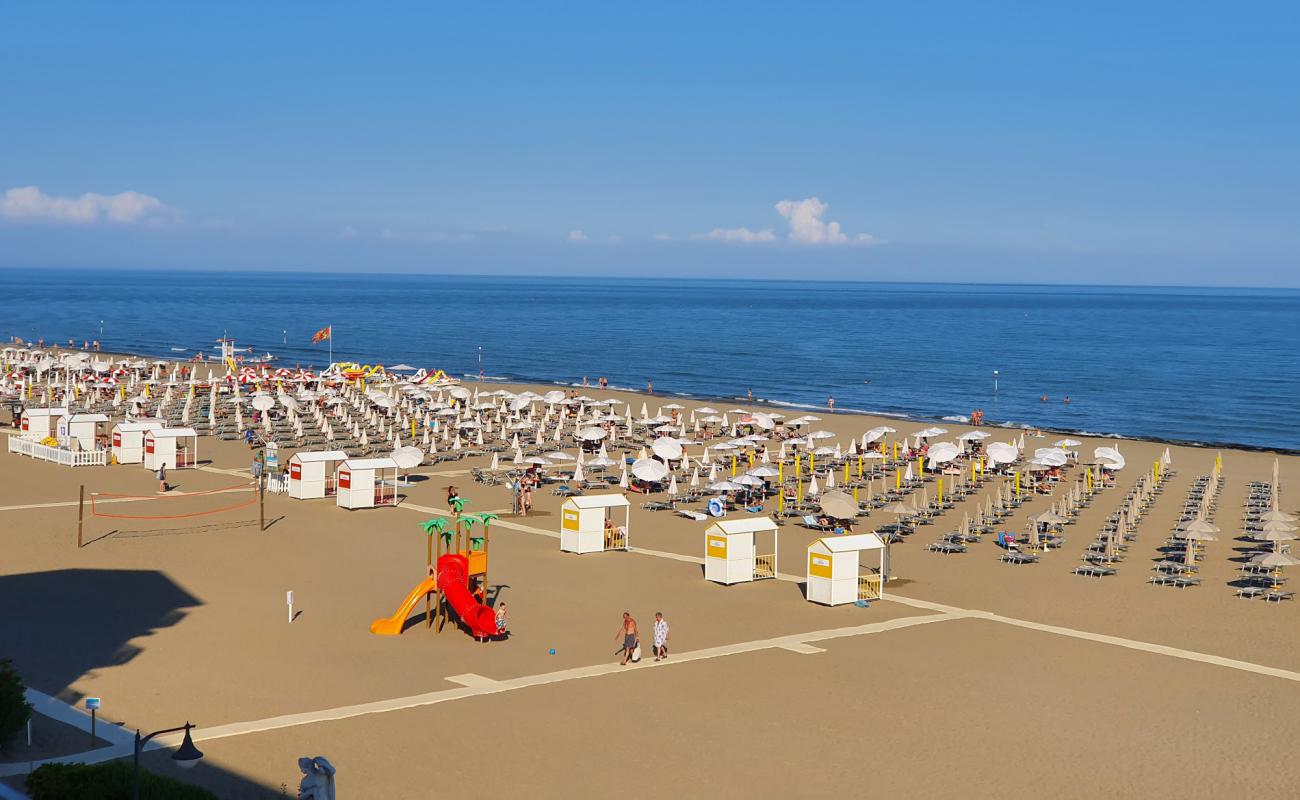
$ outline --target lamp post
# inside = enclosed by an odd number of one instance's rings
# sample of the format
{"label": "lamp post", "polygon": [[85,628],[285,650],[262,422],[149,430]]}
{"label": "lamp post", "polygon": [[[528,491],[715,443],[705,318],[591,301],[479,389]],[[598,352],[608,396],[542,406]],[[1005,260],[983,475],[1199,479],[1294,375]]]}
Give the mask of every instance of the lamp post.
{"label": "lamp post", "polygon": [[184,726],[156,731],[143,737],[137,728],[134,741],[134,764],[131,800],[138,800],[139,796],[140,766],[140,756],[149,741],[160,735],[184,731],[184,739],[172,757],[180,769],[190,769],[203,757],[203,753],[194,745],[190,732],[193,725],[187,721]]}

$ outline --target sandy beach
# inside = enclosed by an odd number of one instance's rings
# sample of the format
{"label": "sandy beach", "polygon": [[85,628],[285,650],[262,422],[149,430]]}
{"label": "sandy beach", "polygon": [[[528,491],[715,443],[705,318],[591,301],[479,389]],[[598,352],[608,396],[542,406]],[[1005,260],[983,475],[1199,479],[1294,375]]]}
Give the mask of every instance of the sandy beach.
{"label": "sandy beach", "polygon": [[[1116,574],[1098,579],[1071,574],[1087,544],[1166,444],[1123,440],[1127,465],[1066,530],[1067,543],[1025,566],[1003,564],[991,536],[954,556],[927,552],[924,546],[958,524],[997,483],[977,492],[892,549],[895,579],[870,607],[816,605],[803,597],[805,550],[821,534],[788,521],[779,530],[781,578],[726,587],[702,579],[704,523],[639,507],[647,496],[631,494],[632,551],[579,555],[559,552],[559,498],[544,486],[527,517],[513,517],[507,488],[475,484],[470,473],[490,462],[487,456],[423,465],[413,471],[396,508],[345,511],[329,501],[266,496],[267,531],[259,531],[255,507],[190,523],[92,518],[76,547],[77,489],[148,496],[157,484],[140,465],[70,468],[9,454],[0,455],[0,509],[5,529],[0,600],[12,613],[0,643],[33,688],[76,706],[87,695],[103,698],[102,721],[150,730],[192,720],[205,760],[187,777],[225,797],[269,797],[297,780],[296,757],[324,754],[338,767],[340,783],[361,796],[413,797],[466,792],[570,796],[589,787],[653,786],[672,795],[822,796],[871,788],[909,796],[1001,796],[1034,792],[1064,797],[1161,795],[1287,797],[1298,777],[1289,753],[1300,724],[1300,642],[1293,634],[1296,603],[1238,599],[1234,594],[1247,483],[1272,479],[1274,453],[1170,446],[1174,473],[1152,504]],[[425,573],[425,519],[444,513],[446,486],[458,485],[473,511],[501,514],[491,533],[490,596],[509,603],[511,637],[482,644],[452,627],[437,635],[419,623],[395,638],[371,635],[369,621],[389,614]],[[1147,582],[1194,479],[1210,472],[1220,452],[1224,479],[1217,506],[1218,541],[1206,542],[1199,586],[1180,590]],[[164,502],[197,508],[218,494],[186,501],[184,493],[218,490],[249,498],[250,447],[202,435],[198,469],[173,471],[174,497]],[[619,667],[613,636],[626,609],[647,629],[656,610],[672,624],[671,658]],[[818,426],[846,442],[879,424],[906,434],[919,423],[816,411]],[[998,528],[1017,532],[1058,498],[1034,495]],[[672,400],[589,388],[587,394],[655,407]],[[1300,481],[1300,457],[1277,456],[1282,488]],[[893,519],[877,509],[857,523],[861,532]],[[486,385],[482,389],[546,392],[556,387]],[[165,753],[152,753],[151,766],[173,775]],[[285,592],[293,590],[298,618],[286,619]],[[947,423],[946,440],[972,429]],[[1083,440],[1081,453],[1116,441]]]}

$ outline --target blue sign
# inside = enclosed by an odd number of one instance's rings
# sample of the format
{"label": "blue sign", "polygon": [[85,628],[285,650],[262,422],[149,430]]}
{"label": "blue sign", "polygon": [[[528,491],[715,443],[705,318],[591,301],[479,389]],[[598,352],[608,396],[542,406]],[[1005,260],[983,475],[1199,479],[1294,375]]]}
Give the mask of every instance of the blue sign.
{"label": "blue sign", "polygon": [[85,700],[85,706],[87,710],[98,710],[101,706],[101,698],[97,697],[87,697]]}

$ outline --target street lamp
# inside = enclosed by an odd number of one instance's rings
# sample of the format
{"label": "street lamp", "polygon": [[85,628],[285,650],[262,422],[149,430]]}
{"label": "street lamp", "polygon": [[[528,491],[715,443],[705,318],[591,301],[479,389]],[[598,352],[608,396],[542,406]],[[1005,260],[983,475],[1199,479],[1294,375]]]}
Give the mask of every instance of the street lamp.
{"label": "street lamp", "polygon": [[131,800],[139,800],[140,757],[144,748],[150,740],[157,736],[184,731],[183,741],[171,757],[180,769],[190,769],[203,757],[203,753],[194,745],[190,732],[193,725],[187,721],[184,726],[156,731],[142,737],[139,729],[136,730],[134,742],[134,768]]}

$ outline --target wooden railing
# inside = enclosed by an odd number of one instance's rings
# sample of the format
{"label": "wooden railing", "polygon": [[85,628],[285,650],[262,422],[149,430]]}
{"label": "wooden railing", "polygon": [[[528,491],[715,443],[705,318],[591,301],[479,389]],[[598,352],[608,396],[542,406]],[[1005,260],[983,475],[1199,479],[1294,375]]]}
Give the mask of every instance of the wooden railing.
{"label": "wooden railing", "polygon": [[881,575],[869,574],[867,575],[860,575],[858,581],[858,600],[871,600],[878,599],[882,596],[881,591]]}
{"label": "wooden railing", "polygon": [[776,554],[767,554],[765,555],[756,555],[754,563],[754,579],[775,578],[776,574]]}

